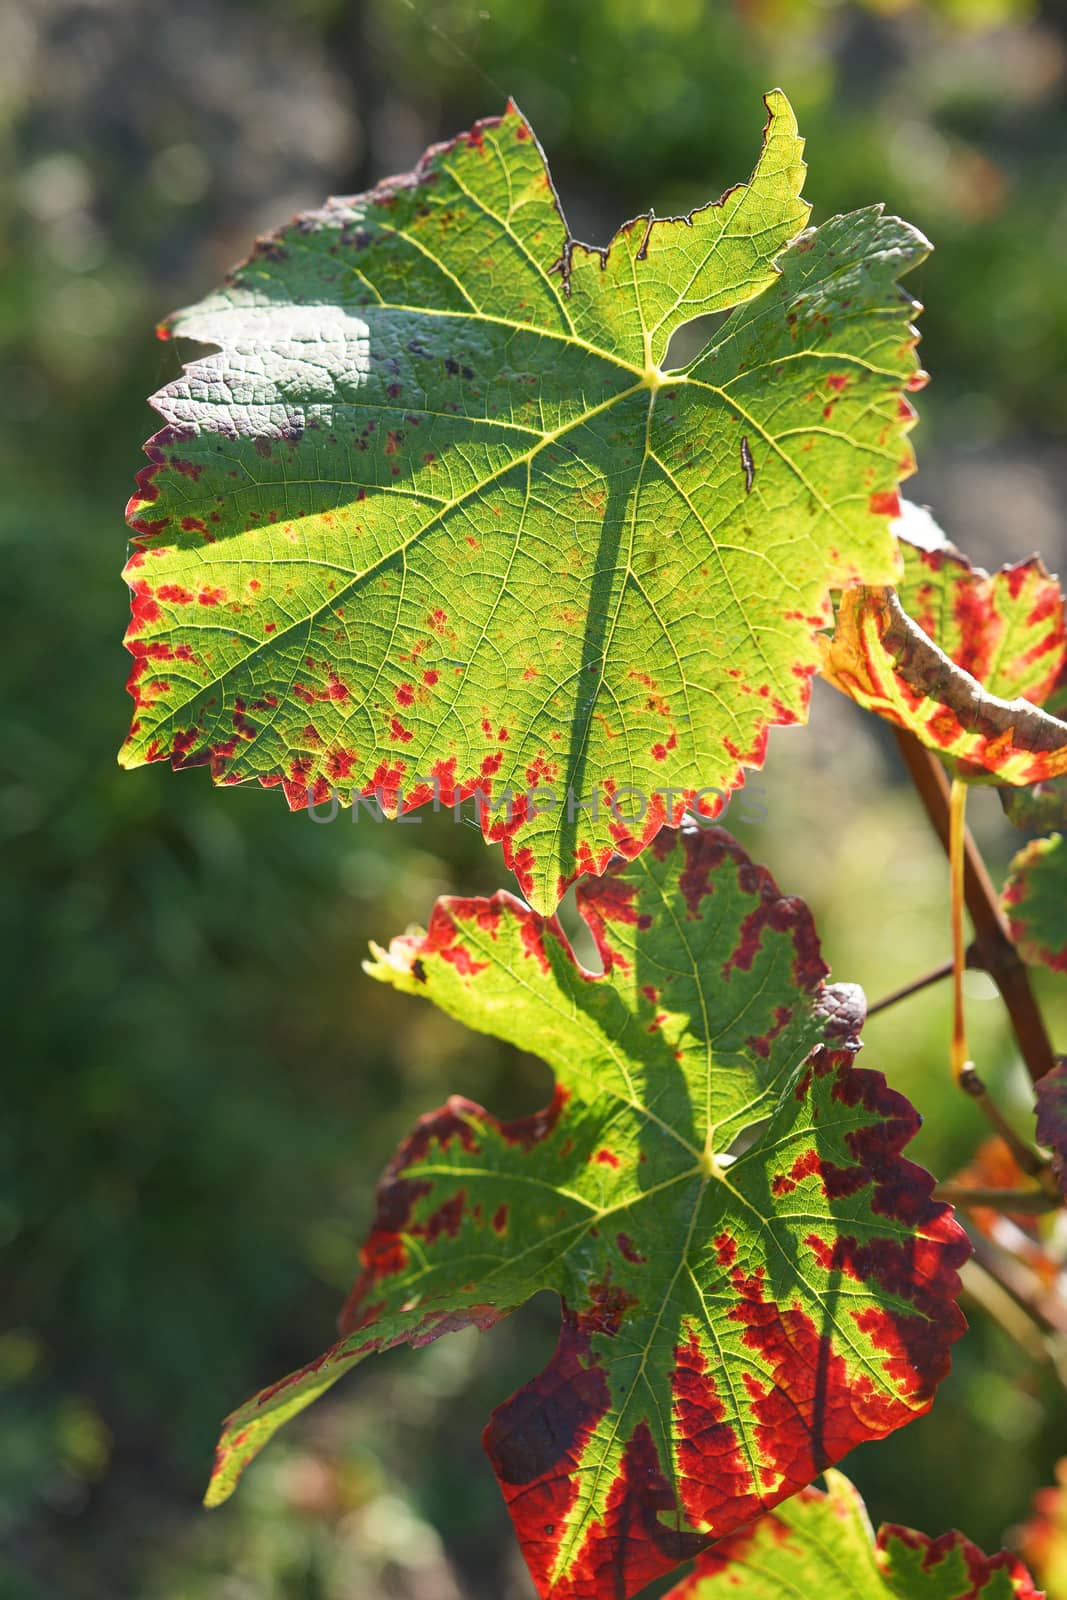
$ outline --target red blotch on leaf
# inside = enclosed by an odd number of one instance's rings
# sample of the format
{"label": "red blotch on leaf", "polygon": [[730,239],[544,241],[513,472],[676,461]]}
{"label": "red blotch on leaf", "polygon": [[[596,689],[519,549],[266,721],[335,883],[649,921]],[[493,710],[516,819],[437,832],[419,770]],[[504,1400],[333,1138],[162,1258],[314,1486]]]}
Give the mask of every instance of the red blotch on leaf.
{"label": "red blotch on leaf", "polygon": [[686,1340],[675,1349],[676,1366],[672,1378],[674,1420],[679,1437],[678,1452],[683,1503],[690,1521],[707,1529],[713,1538],[718,1530],[731,1531],[765,1508],[760,1493],[741,1451],[735,1429],[725,1421],[725,1409],[696,1333],[692,1330]]}

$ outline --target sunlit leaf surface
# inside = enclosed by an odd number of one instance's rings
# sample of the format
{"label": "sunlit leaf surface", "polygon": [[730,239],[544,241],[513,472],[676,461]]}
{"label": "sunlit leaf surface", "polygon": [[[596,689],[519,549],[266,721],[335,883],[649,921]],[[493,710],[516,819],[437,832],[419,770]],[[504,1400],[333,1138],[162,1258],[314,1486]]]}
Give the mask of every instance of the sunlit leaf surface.
{"label": "sunlit leaf surface", "polygon": [[838,1472],[826,1473],[827,1492],[809,1489],[700,1558],[694,1575],[672,1590],[666,1600],[791,1600],[798,1595],[826,1600],[1041,1600],[1023,1563],[1004,1551],[989,1557],[957,1531],[934,1538],[899,1526],[883,1524],[875,1541],[863,1502],[853,1485]]}
{"label": "sunlit leaf surface", "polygon": [[618,1600],[802,1487],[859,1442],[884,1435],[928,1409],[964,1321],[954,1302],[967,1241],[947,1208],[931,1199],[932,1179],[900,1153],[919,1125],[912,1107],[876,1073],[853,1065],[863,997],[853,986],[828,987],[811,916],[721,830],[663,831],[648,852],[579,887],[579,901],[605,969],[597,976],[578,967],[559,927],[508,896],[438,902],[426,933],[405,936],[377,955],[372,975],[545,1058],[557,1077],[554,1097],[543,1111],[511,1124],[458,1097],[420,1121],[385,1173],[339,1345],[243,1406],[225,1427],[211,1498],[225,1498],[244,1465],[278,1427],[369,1353],[474,1323],[484,1328],[543,1288],[560,1294],[563,1326],[552,1363],[495,1412],[484,1439],[538,1589],[544,1596]]}
{"label": "sunlit leaf surface", "polygon": [[[581,871],[602,871],[615,850],[631,856],[688,807],[711,817],[764,754],[768,727],[804,719],[831,587],[894,579],[897,483],[914,465],[904,436],[914,417],[902,392],[915,384],[913,304],[896,283],[927,249],[917,232],[873,207],[804,231],[802,147],[788,102],[776,91],[752,178],[684,218],[638,217],[599,250],[571,238],[538,143],[516,108],[427,153],[414,172],[302,216],[261,243],[221,290],[168,322],[164,334],[215,345],[153,398],[166,426],[152,439],[128,514],[138,547],[129,564],[135,717],[122,760],[208,766],[216,780],[283,785],[291,803],[377,794],[386,813],[483,794],[481,820],[534,904],[547,911]],[[666,368],[672,333],[700,314],[737,308],[684,371]]]}

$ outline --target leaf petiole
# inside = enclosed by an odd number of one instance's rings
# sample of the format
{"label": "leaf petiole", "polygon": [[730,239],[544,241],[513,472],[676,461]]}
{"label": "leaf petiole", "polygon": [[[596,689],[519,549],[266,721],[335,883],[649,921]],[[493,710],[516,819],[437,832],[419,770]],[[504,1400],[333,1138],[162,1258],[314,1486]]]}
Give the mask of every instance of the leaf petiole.
{"label": "leaf petiole", "polygon": [[965,814],[967,789],[965,784],[957,778],[951,782],[949,801],[949,855],[951,895],[951,923],[953,958],[953,1026],[950,1058],[954,1079],[961,1084],[966,1069],[974,1070],[968,1052],[963,981],[966,958],[964,935]]}

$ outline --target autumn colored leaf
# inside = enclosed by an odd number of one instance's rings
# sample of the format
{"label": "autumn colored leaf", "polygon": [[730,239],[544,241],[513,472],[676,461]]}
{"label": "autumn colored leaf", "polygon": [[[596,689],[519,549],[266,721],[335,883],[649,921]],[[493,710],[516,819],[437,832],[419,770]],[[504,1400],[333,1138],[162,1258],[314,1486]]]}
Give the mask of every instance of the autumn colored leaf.
{"label": "autumn colored leaf", "polygon": [[1044,707],[1067,665],[1067,636],[1063,594],[1057,579],[1050,576],[1037,556],[1002,568],[992,575],[975,566],[950,543],[935,549],[922,549],[907,538],[907,515],[897,525],[905,570],[897,588],[903,609],[944,652],[990,694],[1002,700],[1021,698]]}
{"label": "autumn colored leaf", "polygon": [[1030,965],[1044,964],[1057,972],[1067,971],[1067,838],[1060,833],[1033,840],[1017,853],[1011,865],[1001,898],[1012,937],[1021,956]]}
{"label": "autumn colored leaf", "polygon": [[1047,1592],[1048,1600],[1067,1600],[1067,1456],[1057,1463],[1055,1471],[1056,1483],[1042,1488],[1035,1494],[1030,1516],[1017,1532],[1015,1538],[1023,1558]]}
{"label": "autumn colored leaf", "polygon": [[957,1531],[935,1538],[895,1525],[883,1524],[875,1540],[865,1507],[855,1487],[839,1472],[826,1472],[826,1493],[809,1488],[700,1557],[694,1573],[671,1591],[665,1600],[783,1600],[787,1596],[817,1597],[821,1600],[1042,1600],[1022,1562],[1004,1550],[990,1558]]}
{"label": "autumn colored leaf", "polygon": [[[1037,556],[1002,568],[992,575],[975,566],[948,541],[927,512],[905,500],[894,527],[899,537],[904,570],[896,589],[903,620],[881,592],[850,595],[834,641],[823,643],[825,675],[861,704],[906,728],[969,779],[994,777],[1019,788],[1005,791],[1005,810],[1019,826],[1027,827],[1062,808],[1060,784],[1053,775],[1067,770],[1067,725],[1059,722],[1066,705],[1059,693],[1067,673],[1067,632],[1063,591]],[[939,648],[937,653],[923,647],[914,624]],[[1026,704],[1038,707],[1049,717],[1032,717]]]}
{"label": "autumn colored leaf", "polygon": [[861,705],[914,734],[925,746],[952,760],[961,776],[1014,785],[1031,784],[1067,773],[1067,725],[1022,697],[1007,701],[992,694],[975,678],[952,660],[905,611],[896,592],[888,587],[847,590],[841,600],[834,634],[821,637],[822,671],[829,681]]}
{"label": "autumn colored leaf", "polygon": [[[539,145],[516,107],[429,151],[412,173],[302,216],[261,242],[219,292],[169,320],[162,334],[215,345],[153,398],[166,425],[152,438],[128,513],[137,546],[128,566],[135,717],[121,760],[208,766],[217,781],[282,785],[291,805],[377,794],[386,814],[482,793],[481,820],[534,905],[552,910],[567,882],[638,850],[688,807],[711,817],[764,754],[768,727],[803,720],[832,587],[894,580],[897,482],[912,469],[906,389],[917,386],[912,303],[896,282],[929,248],[916,230],[872,207],[804,232],[802,146],[787,99],[776,90],[752,178],[684,218],[638,217],[601,249],[579,244],[569,233]],[[699,314],[734,311],[685,370],[667,368],[672,334]]]}
{"label": "autumn colored leaf", "polygon": [[[1029,832],[1051,833],[1056,830],[1067,831],[1067,776],[1059,776],[1021,787],[1001,789],[1000,794],[1005,814],[1018,827]],[[1043,703],[1043,710],[1067,723],[1067,662],[1065,662]]]}
{"label": "autumn colored leaf", "polygon": [[[895,527],[900,539],[905,573],[896,588],[904,610],[946,654],[998,699],[1023,698],[1061,720],[1067,715],[1067,632],[1064,597],[1058,579],[1049,575],[1037,556],[1005,567],[991,575],[974,565],[944,538],[927,513],[905,501]],[[1067,825],[1067,780],[1061,777],[1001,791],[1005,812],[1016,825],[1030,831],[1046,831]]]}
{"label": "autumn colored leaf", "polygon": [[964,1322],[954,1300],[968,1243],[946,1206],[931,1199],[932,1179],[900,1154],[919,1124],[912,1107],[877,1074],[852,1064],[863,998],[853,986],[827,986],[811,915],[720,829],[661,832],[648,852],[578,886],[578,903],[604,964],[597,976],[578,966],[560,927],[508,895],[438,901],[426,933],[404,936],[374,955],[373,976],[544,1058],[556,1073],[556,1091],[546,1109],[511,1124],[458,1097],[420,1121],[387,1170],[338,1345],[243,1406],[227,1423],[210,1498],[223,1499],[247,1462],[277,1428],[369,1353],[471,1324],[487,1327],[543,1288],[559,1293],[564,1321],[551,1364],[495,1412],[484,1440],[540,1594],[558,1600],[624,1600],[662,1572],[799,1490],[860,1441],[883,1436],[928,1409]]}

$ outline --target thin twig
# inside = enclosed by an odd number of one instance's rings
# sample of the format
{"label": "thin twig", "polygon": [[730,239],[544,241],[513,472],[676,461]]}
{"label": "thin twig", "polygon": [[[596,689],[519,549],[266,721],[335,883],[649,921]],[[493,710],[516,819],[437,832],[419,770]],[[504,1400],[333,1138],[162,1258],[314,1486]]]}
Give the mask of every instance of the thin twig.
{"label": "thin twig", "polygon": [[934,1193],[936,1199],[967,1209],[981,1208],[998,1210],[1007,1214],[1042,1214],[1059,1208],[1063,1199],[1039,1189],[1016,1190],[996,1188],[970,1187],[949,1181],[936,1186]]}
{"label": "thin twig", "polygon": [[1008,1253],[978,1232],[970,1232],[974,1261],[983,1268],[1040,1324],[1061,1336],[1067,1333],[1067,1308],[1057,1286],[1050,1288],[1041,1283],[1036,1274],[1013,1254]]}
{"label": "thin twig", "polygon": [[[974,929],[977,964],[993,978],[1007,1008],[1018,1045],[1034,1084],[1055,1066],[1056,1062],[1045,1025],[1031,988],[1028,974],[1012,943],[988,871],[969,831],[964,832],[964,896]],[[945,849],[949,847],[949,785],[938,759],[905,730],[895,730],[899,750],[929,818]]]}
{"label": "thin twig", "polygon": [[1008,1147],[1020,1168],[1026,1173],[1041,1182],[1046,1193],[1053,1199],[1054,1207],[1062,1206],[1063,1200],[1051,1171],[1049,1161],[1043,1156],[1017,1132],[998,1107],[984,1082],[979,1076],[972,1062],[967,1061],[957,1080],[959,1085],[976,1104],[994,1130]]}
{"label": "thin twig", "polygon": [[964,1263],[961,1272],[963,1290],[1020,1345],[1031,1358],[1043,1362],[1056,1362],[1050,1346],[1050,1335],[1045,1332],[1030,1309],[1009,1292],[989,1268],[972,1259]]}
{"label": "thin twig", "polygon": [[867,1016],[869,1017],[943,980],[952,974],[954,965],[953,961],[949,960],[937,968],[894,991],[868,1007]]}

